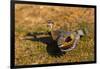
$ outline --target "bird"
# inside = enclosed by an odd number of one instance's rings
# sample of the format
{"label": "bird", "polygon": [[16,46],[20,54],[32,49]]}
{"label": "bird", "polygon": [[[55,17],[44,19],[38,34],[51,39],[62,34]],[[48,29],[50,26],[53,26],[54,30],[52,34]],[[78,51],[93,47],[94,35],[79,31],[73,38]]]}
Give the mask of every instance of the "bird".
{"label": "bird", "polygon": [[85,28],[81,28],[77,30],[73,31],[75,32],[65,31],[60,28],[55,30],[53,28],[54,22],[52,20],[48,20],[48,26],[50,30],[49,30],[51,33],[51,35],[54,41],[55,40],[56,41],[58,46],[61,50],[62,51],[69,51],[74,49],[74,47],[75,49],[77,45],[79,40],[81,40],[79,39],[87,34],[87,29]]}
{"label": "bird", "polygon": [[82,28],[81,30],[81,28],[72,32],[70,31],[66,31],[60,28],[59,29],[55,29],[54,26],[55,23],[51,20],[48,20],[47,22],[48,32],[37,32],[39,33],[35,32],[31,32],[26,35],[31,36],[33,36],[36,40],[37,36],[38,35],[42,35],[46,34],[50,35],[50,36],[52,39],[52,41],[56,42],[58,47],[62,52],[69,51],[70,51],[76,48],[77,45],[79,40],[80,40],[81,37],[85,36],[85,35],[87,31],[87,29],[86,28]]}

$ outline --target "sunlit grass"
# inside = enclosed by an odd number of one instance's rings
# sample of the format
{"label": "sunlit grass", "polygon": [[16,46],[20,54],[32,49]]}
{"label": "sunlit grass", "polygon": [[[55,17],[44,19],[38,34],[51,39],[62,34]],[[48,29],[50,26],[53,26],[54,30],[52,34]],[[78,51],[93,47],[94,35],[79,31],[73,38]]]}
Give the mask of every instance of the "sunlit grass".
{"label": "sunlit grass", "polygon": [[[43,64],[58,63],[75,62],[93,61],[94,61],[94,28],[94,18],[93,20],[94,14],[94,10],[92,9],[80,8],[66,7],[68,8],[62,7],[47,7],[40,9],[39,7],[41,6],[29,5],[22,5],[18,4],[20,5],[16,5],[15,16],[16,14],[15,18],[16,22],[15,23],[15,64],[17,65],[38,64]],[[76,48],[71,51],[65,53],[65,54],[58,57],[56,57],[49,55],[46,49],[47,45],[43,43],[38,41],[24,40],[20,39],[22,38],[29,32],[38,32],[42,31],[44,32],[48,31],[48,28],[45,26],[47,25],[46,23],[49,18],[55,22],[55,29],[60,26],[63,29],[69,31],[74,31],[81,27],[78,25],[83,22],[82,21],[85,21],[85,24],[89,26],[88,31],[88,35],[82,38],[79,42]],[[84,19],[81,21],[80,18]],[[83,18],[81,17],[84,16]],[[63,26],[64,25],[66,26]]]}

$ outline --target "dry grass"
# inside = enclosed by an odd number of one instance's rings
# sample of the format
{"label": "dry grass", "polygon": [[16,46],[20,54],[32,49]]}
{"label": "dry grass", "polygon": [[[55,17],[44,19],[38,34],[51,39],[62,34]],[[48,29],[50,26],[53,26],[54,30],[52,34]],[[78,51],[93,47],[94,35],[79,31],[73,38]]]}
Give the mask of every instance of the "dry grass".
{"label": "dry grass", "polygon": [[[50,6],[30,5],[26,4],[20,5],[22,4],[16,4],[15,9],[15,64],[18,65],[36,64],[42,64],[57,63],[74,62],[75,62],[94,61],[94,37],[93,39],[94,33],[94,9],[90,8],[86,8],[70,7],[60,7],[56,6],[54,7]],[[35,32],[44,31],[44,32],[48,31],[47,26],[46,28],[47,23],[46,25],[48,19],[50,19],[54,21],[55,23],[55,29],[59,28],[57,27],[62,27],[62,29],[69,31],[73,31],[79,28],[80,22],[82,25],[83,21],[84,21],[87,26],[89,26],[88,31],[89,29],[89,33],[88,36],[85,37],[79,42],[77,47],[73,50],[65,53],[65,54],[58,57],[55,57],[48,54],[47,49],[47,45],[43,43],[38,41],[25,40],[19,39],[21,38],[29,32]],[[63,26],[64,24],[64,28]]]}

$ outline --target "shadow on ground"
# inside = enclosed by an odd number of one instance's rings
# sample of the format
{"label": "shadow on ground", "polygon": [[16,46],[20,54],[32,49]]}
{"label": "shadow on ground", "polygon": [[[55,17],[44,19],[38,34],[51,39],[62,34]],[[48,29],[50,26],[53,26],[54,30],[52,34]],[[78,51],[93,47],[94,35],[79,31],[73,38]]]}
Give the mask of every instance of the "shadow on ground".
{"label": "shadow on ground", "polygon": [[57,41],[55,41],[51,38],[53,37],[43,37],[39,38],[29,38],[25,40],[28,40],[41,42],[47,44],[47,45],[46,49],[48,54],[52,56],[58,57],[64,55],[62,54],[66,54],[60,50],[57,44]]}

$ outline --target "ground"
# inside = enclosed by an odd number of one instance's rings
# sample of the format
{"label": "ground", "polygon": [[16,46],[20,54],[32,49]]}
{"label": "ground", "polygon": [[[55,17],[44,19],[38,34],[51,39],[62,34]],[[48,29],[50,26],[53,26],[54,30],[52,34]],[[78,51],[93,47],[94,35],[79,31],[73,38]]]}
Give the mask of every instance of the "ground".
{"label": "ground", "polygon": [[[88,8],[74,7],[70,7],[48,6],[38,5],[20,4],[16,4],[15,7],[15,64],[18,65],[27,65],[34,64],[32,65],[39,64],[43,64],[60,63],[64,63],[77,62],[94,61],[94,9],[92,8]],[[85,26],[83,25],[87,25],[88,29],[88,35],[82,38],[79,42],[76,48],[71,51],[67,52],[66,52],[62,55],[59,54],[59,56],[52,53],[56,53],[54,52],[56,51],[52,50],[53,45],[48,45],[40,41],[26,40],[21,39],[28,33],[31,32],[42,32],[40,31],[46,32],[48,31],[47,24],[47,20],[51,20],[54,21],[55,25],[54,29],[58,29],[60,26],[63,30],[70,31],[74,31],[81,27],[80,25]],[[44,37],[48,36],[49,35],[45,35]]]}

